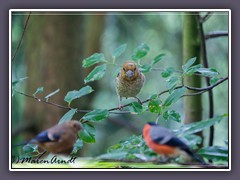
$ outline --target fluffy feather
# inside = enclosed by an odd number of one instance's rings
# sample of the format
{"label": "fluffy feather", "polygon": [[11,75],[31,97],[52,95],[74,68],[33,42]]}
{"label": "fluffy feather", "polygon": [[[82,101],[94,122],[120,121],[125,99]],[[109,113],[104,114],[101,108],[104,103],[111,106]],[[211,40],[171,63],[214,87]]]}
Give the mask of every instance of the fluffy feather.
{"label": "fluffy feather", "polygon": [[143,73],[139,70],[135,62],[133,61],[128,60],[123,64],[119,74],[118,75],[116,79],[116,89],[117,93],[119,96],[119,107],[120,111],[122,108],[121,101],[122,101],[122,97],[129,98],[129,97],[133,97],[137,99],[140,104],[141,102],[141,101],[137,96],[141,90],[141,89],[143,86],[145,81],[145,77]]}

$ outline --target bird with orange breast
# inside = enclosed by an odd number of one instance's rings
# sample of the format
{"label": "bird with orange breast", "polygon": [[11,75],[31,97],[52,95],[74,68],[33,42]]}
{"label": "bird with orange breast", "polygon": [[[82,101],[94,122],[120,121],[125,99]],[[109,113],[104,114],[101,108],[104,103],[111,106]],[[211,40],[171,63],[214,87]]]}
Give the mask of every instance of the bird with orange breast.
{"label": "bird with orange breast", "polygon": [[198,162],[203,165],[207,165],[199,156],[192,152],[188,146],[180,139],[169,129],[163,127],[155,123],[149,122],[144,126],[143,131],[143,137],[147,146],[152,149],[152,150],[158,154],[163,155],[169,157],[176,157],[182,154],[190,157],[194,159]]}
{"label": "bird with orange breast", "polygon": [[55,154],[67,155],[71,153],[73,149],[73,147],[75,143],[78,138],[78,131],[83,130],[82,126],[80,122],[76,120],[70,120],[54,126],[40,133],[35,137],[31,140],[25,143],[20,144],[15,146],[30,144],[36,144],[38,145],[46,151]]}
{"label": "bird with orange breast", "polygon": [[136,98],[141,105],[142,103],[141,101],[137,96],[143,86],[145,81],[145,77],[143,73],[139,70],[135,62],[130,60],[128,60],[123,64],[119,73],[116,79],[116,90],[119,97],[119,108],[121,111],[123,107],[121,103],[122,101],[122,97],[128,98],[131,97]]}

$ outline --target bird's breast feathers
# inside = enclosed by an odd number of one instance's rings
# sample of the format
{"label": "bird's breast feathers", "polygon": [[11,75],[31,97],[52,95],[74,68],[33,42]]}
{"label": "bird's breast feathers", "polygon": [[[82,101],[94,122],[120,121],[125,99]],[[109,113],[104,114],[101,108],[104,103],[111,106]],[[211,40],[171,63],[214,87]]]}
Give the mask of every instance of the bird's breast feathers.
{"label": "bird's breast feathers", "polygon": [[141,89],[144,84],[145,80],[145,76],[141,73],[140,74],[135,80],[131,81],[126,80],[120,77],[119,75],[116,79],[116,89],[119,96],[124,97],[134,97],[139,93]]}

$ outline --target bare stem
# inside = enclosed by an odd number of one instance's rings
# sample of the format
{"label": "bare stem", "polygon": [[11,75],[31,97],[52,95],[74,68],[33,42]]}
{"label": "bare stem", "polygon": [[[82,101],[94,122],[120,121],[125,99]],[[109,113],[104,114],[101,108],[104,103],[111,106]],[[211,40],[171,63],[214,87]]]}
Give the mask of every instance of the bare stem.
{"label": "bare stem", "polygon": [[19,49],[21,44],[26,30],[28,23],[29,20],[31,15],[31,12],[29,12],[29,14],[26,20],[22,33],[21,37],[16,50],[15,51],[14,55],[12,57],[12,63]]}
{"label": "bare stem", "polygon": [[228,36],[228,31],[212,31],[214,32],[210,32],[205,35],[205,39],[207,40],[208,39],[220,37],[222,37],[226,36],[224,37]]}

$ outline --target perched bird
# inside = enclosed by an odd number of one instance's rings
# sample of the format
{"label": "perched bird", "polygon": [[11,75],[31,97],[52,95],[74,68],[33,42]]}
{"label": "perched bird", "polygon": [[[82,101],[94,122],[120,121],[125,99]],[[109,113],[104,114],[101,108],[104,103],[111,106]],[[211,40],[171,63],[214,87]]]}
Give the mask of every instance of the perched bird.
{"label": "perched bird", "polygon": [[143,131],[143,135],[145,142],[147,145],[149,147],[154,151],[159,154],[164,155],[168,157],[176,157],[182,154],[187,155],[194,159],[203,165],[207,165],[200,157],[193,153],[187,145],[182,141],[170,130],[159,125],[158,124],[149,122],[144,126]]}
{"label": "perched bird", "polygon": [[121,111],[123,107],[121,103],[122,101],[122,97],[129,98],[129,97],[133,97],[137,99],[140,104],[142,104],[141,100],[137,97],[137,95],[140,91],[143,86],[145,81],[145,77],[143,73],[139,70],[135,62],[133,61],[127,60],[123,65],[116,79],[116,89],[117,93],[119,96],[119,108]]}
{"label": "perched bird", "polygon": [[37,144],[42,148],[47,151],[51,153],[57,154],[61,154],[66,155],[71,153],[74,145],[78,137],[78,133],[82,128],[82,126],[79,121],[75,120],[71,120],[60,124],[58,124],[40,133],[34,138],[28,142],[23,144]]}

